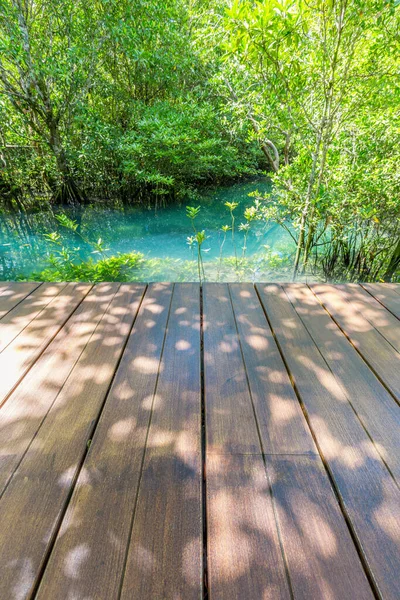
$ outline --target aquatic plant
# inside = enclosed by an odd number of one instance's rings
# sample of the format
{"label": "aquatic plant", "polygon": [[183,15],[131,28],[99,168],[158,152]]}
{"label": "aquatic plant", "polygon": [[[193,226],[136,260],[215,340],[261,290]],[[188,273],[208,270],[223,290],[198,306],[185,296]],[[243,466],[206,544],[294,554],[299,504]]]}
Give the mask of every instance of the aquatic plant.
{"label": "aquatic plant", "polygon": [[49,259],[49,266],[39,272],[34,273],[26,279],[41,281],[82,281],[94,283],[106,281],[116,281],[121,282],[138,281],[141,279],[137,271],[143,260],[143,255],[135,252],[116,255],[96,261],[91,259],[74,263],[71,259],[71,255],[61,251],[57,255],[52,255]]}
{"label": "aquatic plant", "polygon": [[238,207],[238,203],[236,202],[225,202],[225,205],[229,210],[231,218],[232,243],[234,249],[234,253],[236,262],[236,267],[238,267],[237,252],[235,238],[235,221],[234,210]]}
{"label": "aquatic plant", "polygon": [[[54,216],[62,227],[74,233],[77,237],[79,239],[92,248],[92,254],[98,254],[103,257],[107,257],[106,253],[108,249],[104,247],[103,241],[100,237],[97,241],[92,241],[83,233],[76,220],[70,218],[64,213],[62,213]],[[45,238],[54,243],[59,242],[60,236],[57,232],[53,232],[49,234],[44,234]]]}
{"label": "aquatic plant", "polygon": [[195,236],[188,236],[187,239],[187,243],[191,251],[192,259],[194,259],[194,246],[196,242],[196,240]]}
{"label": "aquatic plant", "polygon": [[220,274],[222,262],[223,249],[226,241],[227,233],[231,228],[229,225],[226,225],[222,226],[221,230],[223,233],[222,242],[221,240],[219,251],[219,259],[218,268],[217,279],[219,282],[220,278]]}
{"label": "aquatic plant", "polygon": [[60,233],[56,232],[45,233],[44,237],[53,244],[54,248],[48,259],[48,266],[40,272],[33,273],[30,278],[40,281],[86,281],[90,282],[113,281],[132,281],[133,275],[132,271],[140,265],[143,255],[135,252],[120,254],[110,257],[106,256],[106,249],[101,238],[93,242],[78,226],[77,222],[71,219],[66,214],[60,214],[55,216],[60,225],[67,230],[74,233],[81,241],[92,248],[92,255],[100,255],[100,260],[91,259],[82,262],[79,252],[81,247],[66,248]]}
{"label": "aquatic plant", "polygon": [[204,265],[202,255],[202,245],[206,239],[206,235],[204,230],[198,231],[195,224],[195,220],[200,212],[200,206],[196,207],[186,206],[186,215],[191,222],[194,233],[194,236],[187,238],[188,244],[190,239],[190,247],[193,247],[193,243],[197,243],[197,259],[198,275],[199,281],[205,280],[205,276]]}
{"label": "aquatic plant", "polygon": [[242,249],[242,260],[244,259],[246,254],[247,248],[247,240],[251,225],[251,222],[257,219],[258,215],[257,209],[254,205],[250,207],[246,208],[244,212],[244,217],[247,223],[241,223],[239,226],[239,230],[244,232],[244,239]]}

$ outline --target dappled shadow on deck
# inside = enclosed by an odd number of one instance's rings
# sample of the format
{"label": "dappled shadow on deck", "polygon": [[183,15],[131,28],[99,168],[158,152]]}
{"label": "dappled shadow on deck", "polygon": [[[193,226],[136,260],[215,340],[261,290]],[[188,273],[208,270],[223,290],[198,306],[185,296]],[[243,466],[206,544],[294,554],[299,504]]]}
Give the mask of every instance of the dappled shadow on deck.
{"label": "dappled shadow on deck", "polygon": [[[399,476],[400,407],[393,392],[396,372],[390,371],[390,386],[371,364],[364,338],[353,344],[350,332],[338,328],[339,314],[332,314],[332,290],[302,285],[284,286],[204,284],[169,284],[137,285],[101,284],[83,289],[77,301],[77,288],[64,288],[65,301],[54,304],[61,291],[36,315],[41,300],[23,302],[7,313],[5,344],[0,355],[21,365],[22,373],[0,410],[0,528],[1,598],[137,598],[183,600],[205,596],[214,599],[339,598],[374,598],[371,587],[385,598],[397,598],[396,578],[400,568]],[[395,365],[399,354],[389,338],[398,322],[368,300],[368,310],[363,316],[358,303],[354,331],[380,336]],[[337,291],[336,310],[350,300],[351,287]],[[28,363],[17,356],[35,357]]]}

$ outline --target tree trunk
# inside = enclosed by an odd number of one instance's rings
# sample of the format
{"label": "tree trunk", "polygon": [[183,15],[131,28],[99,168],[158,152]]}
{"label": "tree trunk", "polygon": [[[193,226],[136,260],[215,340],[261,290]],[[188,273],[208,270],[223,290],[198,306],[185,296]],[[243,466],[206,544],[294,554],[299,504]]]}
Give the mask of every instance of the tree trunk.
{"label": "tree trunk", "polygon": [[[276,147],[270,140],[266,140],[265,142],[261,142],[261,148],[263,152],[266,157],[271,168],[274,173],[278,172],[279,168],[279,155],[278,151]],[[270,149],[274,155],[271,155]]]}
{"label": "tree trunk", "polygon": [[[315,230],[315,224],[311,223],[310,223],[309,227],[306,241],[304,249],[303,262],[303,273],[305,273],[307,266],[310,252],[313,242]],[[313,217],[314,210],[312,209],[310,218],[312,219]]]}
{"label": "tree trunk", "polygon": [[86,203],[87,199],[84,193],[79,188],[73,178],[62,142],[57,121],[53,119],[49,124],[49,130],[50,134],[49,143],[50,147],[54,154],[56,161],[57,167],[61,177],[61,186],[57,191],[55,197],[56,203],[78,205]]}
{"label": "tree trunk", "polygon": [[307,218],[308,206],[303,212],[301,220],[299,236],[296,251],[295,262],[294,260],[293,280],[295,281],[298,271],[301,254],[304,244],[305,232],[306,216]]}
{"label": "tree trunk", "polygon": [[316,176],[316,171],[317,163],[320,152],[321,141],[322,141],[323,128],[321,128],[316,141],[316,148],[314,153],[312,167],[308,184],[306,202],[302,214],[300,225],[300,229],[293,271],[293,280],[295,280],[299,269],[300,258],[304,245],[306,225],[309,212],[312,201],[312,194]]}
{"label": "tree trunk", "polygon": [[389,282],[392,278],[396,271],[400,266],[400,239],[399,237],[397,243],[390,260],[386,271],[383,276],[384,281]]}

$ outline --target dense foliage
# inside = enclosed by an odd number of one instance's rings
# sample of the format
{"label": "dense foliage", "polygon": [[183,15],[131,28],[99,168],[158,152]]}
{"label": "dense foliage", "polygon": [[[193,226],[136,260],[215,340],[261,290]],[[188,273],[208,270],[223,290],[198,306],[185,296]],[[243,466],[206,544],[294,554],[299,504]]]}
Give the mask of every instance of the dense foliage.
{"label": "dense foliage", "polygon": [[79,203],[107,198],[141,201],[193,197],[199,185],[239,178],[265,170],[274,180],[271,194],[256,194],[252,219],[273,220],[288,228],[297,246],[293,259],[294,276],[315,270],[332,279],[396,279],[400,265],[400,87],[399,82],[400,0],[158,0],[0,0],[0,192],[4,205],[22,205],[48,199]]}
{"label": "dense foliage", "polygon": [[222,115],[214,92],[208,84],[209,74],[194,47],[191,31],[194,26],[188,4],[183,0],[73,0],[38,0],[0,0],[0,98],[1,190],[5,199],[25,202],[30,196],[55,197],[66,202],[85,202],[88,198],[121,197],[129,200],[150,195],[180,194],[196,184],[241,176],[257,170],[259,158],[255,146],[247,143],[245,127],[226,126],[227,113]]}

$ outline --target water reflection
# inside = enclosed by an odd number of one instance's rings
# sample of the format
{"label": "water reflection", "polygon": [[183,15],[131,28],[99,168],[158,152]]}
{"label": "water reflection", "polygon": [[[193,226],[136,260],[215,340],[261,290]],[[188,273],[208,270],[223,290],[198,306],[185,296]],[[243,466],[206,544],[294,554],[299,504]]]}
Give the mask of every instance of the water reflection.
{"label": "water reflection", "polygon": [[[235,237],[238,255],[242,255],[243,233],[238,230],[245,208],[253,204],[248,194],[257,189],[261,192],[269,191],[269,183],[263,180],[211,190],[194,199],[188,199],[179,204],[159,208],[135,207],[112,208],[100,205],[83,208],[80,213],[75,209],[70,209],[31,213],[18,213],[0,216],[0,279],[14,279],[21,273],[26,275],[45,266],[48,256],[55,248],[42,234],[58,230],[62,233],[66,248],[71,250],[79,246],[82,260],[90,258],[93,249],[87,245],[75,234],[60,227],[55,217],[58,212],[65,212],[81,226],[91,240],[96,241],[101,237],[109,251],[110,255],[135,251],[141,252],[148,258],[167,259],[178,262],[174,267],[179,268],[180,261],[193,260],[193,254],[187,243],[187,237],[192,233],[190,223],[185,215],[185,204],[201,205],[201,211],[196,223],[200,230],[205,229],[207,235],[204,257],[205,262],[218,261],[222,236],[221,227],[230,223],[229,211],[224,205],[225,201],[238,202]],[[253,223],[247,242],[247,257],[259,252],[266,252],[262,245],[266,244],[280,255],[292,247],[290,236],[276,224]],[[167,270],[172,265],[165,265],[157,275],[156,280],[177,280]],[[224,256],[233,256],[234,250],[230,233],[224,244]]]}

